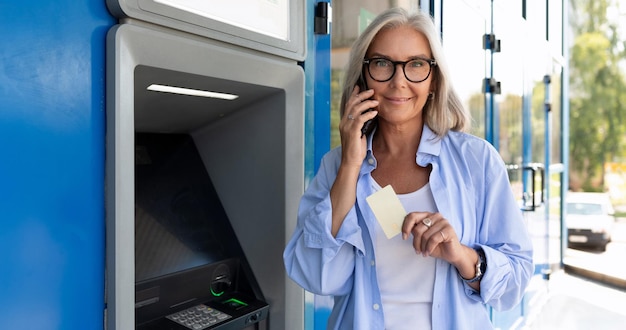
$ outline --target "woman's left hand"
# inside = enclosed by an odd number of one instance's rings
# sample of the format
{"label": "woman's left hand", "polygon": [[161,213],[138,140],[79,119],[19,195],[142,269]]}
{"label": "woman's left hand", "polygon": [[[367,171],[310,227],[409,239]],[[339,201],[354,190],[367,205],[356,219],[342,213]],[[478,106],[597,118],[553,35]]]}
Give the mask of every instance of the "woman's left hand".
{"label": "woman's left hand", "polygon": [[467,254],[466,247],[461,244],[454,229],[449,222],[441,213],[416,212],[412,212],[405,217],[402,228],[403,239],[408,239],[412,233],[413,239],[413,245],[417,253],[421,253],[424,256],[430,256],[443,259],[454,265]]}

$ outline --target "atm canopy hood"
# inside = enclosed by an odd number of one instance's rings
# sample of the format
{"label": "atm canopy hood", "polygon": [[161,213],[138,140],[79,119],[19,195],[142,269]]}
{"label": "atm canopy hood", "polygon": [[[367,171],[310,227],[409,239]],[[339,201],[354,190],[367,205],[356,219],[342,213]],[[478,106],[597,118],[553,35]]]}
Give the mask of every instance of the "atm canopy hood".
{"label": "atm canopy hood", "polygon": [[191,33],[280,56],[302,62],[306,56],[306,19],[304,1],[294,0],[213,0],[209,1],[197,0],[105,0],[110,11],[119,18],[132,18]]}

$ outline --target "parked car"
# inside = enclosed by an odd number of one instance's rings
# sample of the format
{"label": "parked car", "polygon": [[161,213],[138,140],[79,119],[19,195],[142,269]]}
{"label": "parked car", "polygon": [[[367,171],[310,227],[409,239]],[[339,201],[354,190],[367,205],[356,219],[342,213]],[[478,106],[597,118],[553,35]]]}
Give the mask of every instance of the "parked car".
{"label": "parked car", "polygon": [[614,211],[608,194],[604,193],[580,192],[568,192],[566,200],[566,223],[568,230],[568,246],[578,246],[595,247],[605,252],[607,244],[611,241],[611,233],[615,222]]}

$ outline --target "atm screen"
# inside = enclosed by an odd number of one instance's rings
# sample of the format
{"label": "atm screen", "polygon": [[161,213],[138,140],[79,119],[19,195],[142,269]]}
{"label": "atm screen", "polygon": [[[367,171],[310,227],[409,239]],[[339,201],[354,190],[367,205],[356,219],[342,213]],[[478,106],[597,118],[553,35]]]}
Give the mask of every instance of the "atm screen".
{"label": "atm screen", "polygon": [[136,133],[135,156],[136,203],[135,232],[135,271],[136,283],[235,257],[239,259],[243,254],[217,194],[191,137],[183,134]]}

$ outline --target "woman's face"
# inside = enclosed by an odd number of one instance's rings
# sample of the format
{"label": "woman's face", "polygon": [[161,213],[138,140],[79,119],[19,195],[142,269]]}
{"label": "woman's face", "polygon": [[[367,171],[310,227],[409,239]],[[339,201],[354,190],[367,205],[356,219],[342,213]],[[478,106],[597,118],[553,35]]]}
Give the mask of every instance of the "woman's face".
{"label": "woman's face", "polygon": [[[379,121],[385,121],[391,124],[400,124],[415,120],[421,124],[422,118],[422,110],[429,96],[431,81],[433,75],[432,71],[427,79],[418,83],[407,80],[402,70],[402,64],[395,66],[395,72],[389,81],[382,82],[376,81],[365,71],[365,77],[368,87],[375,90],[374,98],[379,101],[378,110]],[[432,55],[427,38],[421,33],[410,27],[404,26],[392,29],[381,30],[374,39],[367,52],[366,58],[382,58],[394,61],[407,61],[417,58],[431,59]]]}

